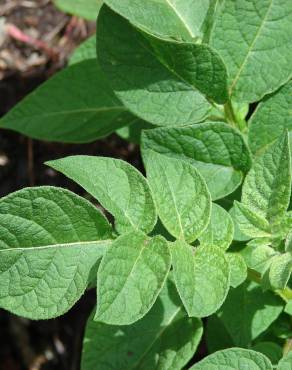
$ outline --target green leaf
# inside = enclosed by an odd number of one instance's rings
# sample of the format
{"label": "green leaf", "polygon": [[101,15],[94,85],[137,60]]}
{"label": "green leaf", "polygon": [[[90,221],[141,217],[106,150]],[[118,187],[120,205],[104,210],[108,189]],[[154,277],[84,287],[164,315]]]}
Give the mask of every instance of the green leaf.
{"label": "green leaf", "polygon": [[73,193],[59,188],[47,187],[24,189],[1,199],[0,204],[0,229],[1,233],[0,250],[0,307],[6,309],[15,314],[32,319],[48,319],[61,315],[70,309],[82,295],[86,288],[91,269],[103,254],[107,245],[111,243],[112,234],[110,225],[98,210],[88,202]]}
{"label": "green leaf", "polygon": [[284,312],[290,314],[288,315],[292,316],[292,299],[290,299],[287,303],[285,307]]}
{"label": "green leaf", "polygon": [[261,287],[257,285],[245,283],[235,289],[231,289],[225,301],[218,314],[236,345],[246,347],[272,324],[278,317],[283,309],[281,300],[271,292],[262,292]]}
{"label": "green leaf", "polygon": [[151,231],[156,223],[157,218],[156,211],[148,183],[141,173],[129,164],[121,160],[103,157],[83,156],[72,156],[63,159],[47,162],[49,166],[62,173],[77,183],[100,202],[102,206],[110,212],[115,218],[115,225],[119,233],[122,233],[134,230],[141,230],[147,233]]}
{"label": "green leaf", "polygon": [[132,122],[136,118],[127,111],[120,101],[116,98],[102,74],[95,60],[88,60],[69,67],[58,73],[25,98],[0,120],[0,127],[16,131],[31,137],[42,140],[76,143],[89,142],[108,135],[117,129]]}
{"label": "green leaf", "polygon": [[227,260],[229,264],[230,272],[230,285],[234,288],[235,288],[241,284],[246,280],[247,276],[247,267],[243,257],[240,254],[236,253],[227,253],[226,256]]}
{"label": "green leaf", "polygon": [[233,239],[234,229],[233,222],[230,216],[226,210],[214,203],[212,205],[211,218],[207,229],[203,232],[199,238],[200,243],[204,245],[216,246],[224,250],[228,249]]}
{"label": "green leaf", "polygon": [[269,289],[270,288],[275,289],[273,290],[279,289],[281,290],[285,288],[288,283],[292,270],[292,256],[289,252],[284,254],[279,254],[271,258],[269,262],[269,266],[264,275],[264,286]]}
{"label": "green leaf", "polygon": [[292,95],[292,81],[290,81],[275,93],[264,98],[262,102],[257,107],[250,120],[248,137],[249,145],[253,153],[257,154],[261,152],[282,134],[285,129],[292,131],[291,115]]}
{"label": "green leaf", "polygon": [[256,213],[248,207],[242,203],[235,201],[234,206],[234,214],[237,226],[238,226],[240,231],[245,235],[252,237],[258,238],[269,237],[271,236],[270,230],[270,226],[267,220]]}
{"label": "green leaf", "polygon": [[202,246],[195,248],[182,241],[176,241],[171,247],[174,277],[179,294],[190,317],[203,317],[208,316],[215,312],[221,306],[225,299],[228,292],[230,283],[229,278],[229,266],[223,251],[219,248],[214,247]]}
{"label": "green leaf", "polygon": [[289,352],[286,356],[282,358],[278,365],[277,370],[292,370],[292,352]]}
{"label": "green leaf", "polygon": [[251,245],[250,252],[247,263],[250,268],[257,271],[262,274],[266,269],[266,267],[273,256],[275,256],[277,252],[271,247],[267,245],[259,245],[257,246]]}
{"label": "green leaf", "polygon": [[246,235],[242,232],[241,231],[237,222],[236,215],[236,208],[234,205],[229,211],[229,213],[233,221],[234,229],[234,234],[233,239],[236,241],[246,241],[250,240],[250,237]]}
{"label": "green leaf", "polygon": [[282,356],[282,349],[278,344],[271,342],[259,342],[252,347],[253,350],[261,353],[268,357],[272,363],[273,364],[277,364],[281,358]]}
{"label": "green leaf", "polygon": [[290,61],[292,57],[292,31],[291,24],[292,20],[291,3],[285,0],[252,0],[248,1],[236,0],[225,0],[222,10],[221,15],[217,20],[211,38],[211,44],[220,54],[228,67],[229,75],[229,90],[234,100],[242,102],[252,102],[259,101],[265,94],[273,92],[280,86],[290,79],[291,75]]}
{"label": "green leaf", "polygon": [[224,197],[235,190],[241,183],[243,179],[243,174],[247,172],[251,166],[251,158],[249,150],[241,134],[225,123],[217,122],[205,122],[202,124],[191,125],[186,127],[170,128],[159,128],[144,132],[142,136],[142,154],[150,149],[166,156],[185,160],[197,168],[205,180],[211,193],[213,200]]}
{"label": "green leaf", "polygon": [[153,36],[143,31],[139,31],[126,20],[113,12],[108,7],[103,7],[98,18],[97,31],[97,51],[99,62],[117,96],[122,100],[127,108],[139,117],[157,125],[179,125],[195,123],[204,119],[211,108],[211,106],[204,96],[206,95],[220,103],[224,102],[227,98],[226,85],[226,69],[218,54],[208,46],[161,39]]}
{"label": "green leaf", "polygon": [[204,181],[195,168],[190,164],[180,160],[165,157],[152,151],[147,151],[145,160],[147,176],[157,208],[158,214],[163,224],[170,234],[179,239],[183,239],[190,242],[194,241],[204,230],[207,226],[210,220],[211,204],[210,194]]}
{"label": "green leaf", "polygon": [[[125,0],[121,1],[117,0],[106,0],[105,3],[115,11],[139,28],[144,29],[153,34],[165,38],[173,38],[178,40],[183,39],[189,41],[199,37],[203,37],[204,23],[208,15],[210,8],[212,9],[214,0],[162,0],[158,1],[154,0],[135,0],[137,1]],[[190,11],[190,9],[195,9],[195,11]]]}
{"label": "green leaf", "polygon": [[200,341],[203,331],[201,320],[187,317],[184,311],[172,281],[168,281],[158,298],[154,306],[145,317],[130,326],[112,326],[92,321],[92,317],[90,317],[87,324],[83,346],[83,353],[82,357],[81,370],[90,370],[95,369],[104,370],[113,369],[118,370],[135,369],[144,370],[149,369],[166,370],[183,368],[192,357]]}
{"label": "green leaf", "polygon": [[291,229],[287,236],[285,242],[285,251],[288,252],[292,253],[292,231]]}
{"label": "green leaf", "polygon": [[129,141],[130,143],[139,144],[141,143],[141,138],[143,130],[148,130],[154,128],[154,126],[147,122],[140,119],[136,119],[138,120],[130,125],[126,126],[125,126],[117,130],[116,133],[118,135],[125,140]]}
{"label": "green leaf", "polygon": [[133,232],[121,236],[109,247],[101,263],[98,271],[97,290],[97,297],[98,305],[95,320],[114,325],[128,325],[133,323],[141,318],[148,312],[155,302],[157,297],[165,282],[171,265],[171,258],[167,243],[165,239],[161,237],[155,237],[151,239],[141,232]]}
{"label": "green leaf", "polygon": [[96,61],[96,36],[94,35],[90,37],[85,41],[78,47],[76,48],[70,57],[69,61],[69,65],[71,65],[82,62],[86,60],[95,59]]}
{"label": "green leaf", "polygon": [[242,201],[248,208],[259,216],[266,219],[274,230],[281,223],[289,204],[291,192],[291,159],[289,142],[287,133],[285,133],[259,157],[254,163],[252,168],[248,174],[245,180],[242,191]]}
{"label": "green leaf", "polygon": [[61,10],[77,16],[82,17],[89,20],[95,20],[104,0],[54,0],[55,5]]}
{"label": "green leaf", "polygon": [[216,352],[208,356],[190,368],[190,370],[246,370],[272,370],[273,368],[271,363],[269,359],[261,353],[250,350],[243,349],[239,348],[232,348]]}

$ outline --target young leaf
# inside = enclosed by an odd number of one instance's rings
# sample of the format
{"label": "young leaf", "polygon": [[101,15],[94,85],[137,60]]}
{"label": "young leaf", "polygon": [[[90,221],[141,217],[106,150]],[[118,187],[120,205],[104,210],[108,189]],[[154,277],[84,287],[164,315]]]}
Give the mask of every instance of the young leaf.
{"label": "young leaf", "polygon": [[271,247],[268,245],[260,245],[256,246],[249,243],[247,247],[250,247],[250,252],[246,259],[248,267],[262,274],[266,269],[268,264],[272,257],[276,255],[277,252]]}
{"label": "young leaf", "polygon": [[89,20],[95,20],[104,0],[73,0],[75,1],[69,0],[53,0],[57,7],[61,10],[77,16],[82,17]]}
{"label": "young leaf", "polygon": [[250,284],[244,283],[235,289],[231,289],[225,301],[218,314],[236,345],[246,347],[275,321],[283,309],[281,300],[271,292],[262,292],[261,287],[254,284]]}
{"label": "young leaf", "polygon": [[255,238],[262,238],[271,236],[270,230],[270,226],[267,220],[256,213],[248,207],[242,203],[235,201],[234,206],[234,214],[237,226],[238,226],[240,231],[245,235]]}
{"label": "young leaf", "polygon": [[211,204],[210,194],[204,181],[195,168],[190,164],[180,160],[165,157],[152,151],[148,151],[145,158],[148,181],[152,189],[153,196],[157,206],[158,214],[163,224],[169,232],[169,233],[177,238],[192,242],[204,231],[210,220]]}
{"label": "young leaf", "polygon": [[258,101],[266,94],[274,91],[291,78],[291,70],[290,61],[292,57],[292,31],[291,24],[292,20],[291,3],[285,0],[252,0],[248,1],[236,0],[226,0],[222,8],[221,14],[216,23],[211,38],[211,44],[220,54],[228,67],[230,92],[234,100],[242,102],[253,102]]}
{"label": "young leaf", "polygon": [[117,129],[132,122],[136,118],[127,111],[120,101],[116,98],[102,74],[95,60],[88,60],[69,67],[58,73],[25,98],[0,120],[0,127],[16,131],[31,137],[42,140],[56,141],[74,143],[80,143],[89,142],[105,136],[113,132]]}
{"label": "young leaf", "polygon": [[90,271],[105,251],[105,247],[111,243],[111,228],[107,221],[97,209],[85,200],[70,192],[62,189],[50,187],[24,189],[1,199],[0,204],[0,228],[1,232],[0,251],[0,306],[18,315],[33,319],[48,319],[61,315],[70,309],[85,291]]}
{"label": "young leaf", "polygon": [[279,289],[281,290],[285,288],[289,280],[292,270],[292,257],[291,253],[286,253],[284,254],[279,254],[271,258],[269,262],[269,266],[265,273],[263,277],[264,283],[264,287],[268,289],[271,288],[274,290]]}
{"label": "young leaf", "polygon": [[203,331],[201,320],[187,317],[182,306],[172,281],[168,281],[159,296],[155,304],[145,317],[130,326],[113,326],[95,322],[90,317],[87,324],[83,346],[83,352],[81,366],[81,370],[91,370],[97,368],[101,370],[115,369],[116,370],[135,369],[144,370],[149,369],[166,370],[183,368],[193,355],[200,341]]}
{"label": "young leaf", "polygon": [[277,370],[292,370],[292,352],[289,352],[286,356],[282,358],[278,365]]}
{"label": "young leaf", "polygon": [[246,280],[247,276],[247,267],[243,257],[240,254],[236,253],[226,253],[226,258],[229,264],[230,272],[230,283],[231,287],[235,288],[241,284]]}
{"label": "young leaf", "polygon": [[212,195],[213,200],[221,198],[233,192],[242,182],[243,176],[251,167],[251,158],[249,150],[241,134],[227,124],[220,122],[205,122],[201,124],[192,125],[185,127],[158,128],[153,130],[148,130],[143,133],[142,140],[142,152],[144,154],[149,149],[167,156],[182,159],[190,163],[196,167],[204,178]]}
{"label": "young leaf", "polygon": [[[97,49],[98,59],[102,68],[109,80],[112,88],[117,95],[125,104],[128,109],[141,118],[158,125],[179,125],[195,123],[205,118],[211,106],[204,96],[206,95],[221,103],[227,99],[226,84],[226,69],[219,56],[208,46],[162,39],[155,37],[144,31],[139,31],[126,20],[113,12],[108,7],[103,7],[98,18],[97,31]],[[172,55],[176,55],[175,63]]]}
{"label": "young leaf", "polygon": [[170,246],[172,255],[173,269],[174,277],[179,294],[190,317],[203,317],[208,316],[215,312],[221,306],[225,299],[229,289],[230,280],[229,279],[230,272],[228,263],[223,252],[220,248],[204,246],[201,246],[195,249],[191,246],[182,241],[177,241]]}
{"label": "young leaf", "polygon": [[249,145],[253,153],[259,153],[280,136],[285,129],[291,131],[292,127],[290,109],[292,102],[292,81],[289,82],[273,94],[266,97],[257,107],[250,120],[248,137]]}
{"label": "young leaf", "polygon": [[243,370],[273,370],[273,367],[269,359],[261,353],[250,350],[239,348],[232,348],[216,352],[208,356],[190,368],[190,370]]}
{"label": "young leaf", "polygon": [[224,250],[228,249],[233,239],[234,229],[233,222],[230,215],[221,207],[214,203],[212,205],[211,218],[208,226],[199,238],[200,243],[204,245],[216,246]]}
{"label": "young leaf", "polygon": [[287,236],[285,242],[285,251],[288,252],[292,253],[292,231],[291,229]]}
{"label": "young leaf", "polygon": [[167,243],[165,239],[159,236],[151,239],[141,232],[133,232],[121,236],[109,247],[101,263],[98,271],[97,290],[97,299],[98,305],[95,320],[114,325],[128,325],[133,323],[143,317],[150,309],[153,305],[166,280],[171,264],[171,258]]}
{"label": "young leaf", "polygon": [[85,60],[96,59],[96,36],[94,35],[90,37],[85,41],[78,47],[76,48],[70,57],[69,61],[69,65],[71,65],[79,63],[85,61]]}
{"label": "young leaf", "polygon": [[157,218],[156,211],[148,183],[141,173],[132,166],[121,160],[103,157],[83,156],[72,156],[63,159],[47,162],[49,166],[62,173],[77,183],[98,200],[104,208],[108,210],[115,218],[115,225],[119,233],[122,233],[135,230],[141,230],[147,233],[151,231],[156,223]]}
{"label": "young leaf", "polygon": [[291,192],[291,158],[289,142],[287,132],[272,145],[255,161],[252,168],[245,179],[242,192],[242,201],[248,208],[259,216],[266,219],[270,223],[272,227],[276,227],[281,223],[289,204]]}
{"label": "young leaf", "polygon": [[[121,1],[117,0],[106,0],[105,3],[115,11],[139,28],[144,29],[153,34],[166,38],[183,39],[189,41],[199,37],[203,38],[204,23],[208,15],[209,10],[213,7],[214,0],[161,0],[158,2],[155,0],[135,0],[137,1],[125,0]],[[190,9],[196,10],[190,12]]]}

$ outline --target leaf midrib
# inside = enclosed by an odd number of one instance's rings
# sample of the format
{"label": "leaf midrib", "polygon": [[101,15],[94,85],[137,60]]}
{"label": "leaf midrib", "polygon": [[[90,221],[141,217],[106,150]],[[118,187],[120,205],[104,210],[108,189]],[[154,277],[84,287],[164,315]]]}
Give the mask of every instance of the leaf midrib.
{"label": "leaf midrib", "polygon": [[270,0],[270,4],[269,5],[266,13],[263,19],[262,23],[257,31],[254,39],[251,44],[243,61],[230,87],[230,95],[232,95],[233,90],[238,81],[243,70],[246,64],[258,39],[265,24],[271,9],[273,2],[273,0]]}
{"label": "leaf midrib", "polygon": [[71,248],[78,247],[88,247],[96,245],[102,245],[106,244],[107,245],[111,244],[114,241],[110,239],[104,239],[106,240],[87,241],[83,241],[67,243],[61,243],[42,246],[36,247],[21,247],[13,248],[1,249],[0,252],[1,255],[1,252],[17,252],[15,251],[24,252],[31,251],[46,250],[56,248],[68,248],[73,247]]}
{"label": "leaf midrib", "polygon": [[151,349],[157,341],[163,334],[168,328],[169,326],[174,320],[181,310],[181,306],[176,309],[176,310],[167,322],[157,334],[154,339],[149,345],[139,358],[128,370],[132,370],[138,367],[147,354]]}
{"label": "leaf midrib", "polygon": [[171,0],[166,0],[166,2],[173,11],[177,16],[180,20],[191,37],[191,38],[195,37],[195,34],[193,34],[191,29],[189,27],[187,23],[180,12],[175,8],[174,4],[172,4]]}

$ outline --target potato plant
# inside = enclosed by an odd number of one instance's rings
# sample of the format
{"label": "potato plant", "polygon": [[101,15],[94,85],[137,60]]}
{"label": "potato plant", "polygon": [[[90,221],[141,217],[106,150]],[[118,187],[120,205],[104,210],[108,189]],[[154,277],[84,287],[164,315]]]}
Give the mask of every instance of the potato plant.
{"label": "potato plant", "polygon": [[[91,19],[97,16],[97,32],[74,52],[68,66],[28,96],[0,120],[0,126],[42,140],[76,143],[87,143],[116,132],[125,139],[140,144],[145,173],[117,158],[74,156],[51,161],[46,164],[79,184],[113,217],[113,223],[90,202],[64,189],[45,186],[20,190],[0,199],[0,307],[18,315],[34,320],[51,319],[67,312],[89,288],[96,287],[96,307],[89,318],[85,332],[81,365],[82,370],[135,369],[146,370],[227,370],[292,370],[292,249],[291,170],[292,44],[292,2],[287,0],[130,0],[81,1],[55,0],[62,9]],[[209,353],[205,358],[197,361],[196,352],[203,336]]]}

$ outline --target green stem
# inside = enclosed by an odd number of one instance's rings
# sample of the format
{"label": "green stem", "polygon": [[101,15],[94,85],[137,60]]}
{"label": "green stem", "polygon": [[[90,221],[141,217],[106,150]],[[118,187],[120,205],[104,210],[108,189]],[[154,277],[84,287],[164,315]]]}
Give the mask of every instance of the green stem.
{"label": "green stem", "polygon": [[224,107],[224,111],[227,122],[229,123],[236,128],[243,132],[246,130],[246,123],[243,121],[237,118],[233,108],[231,100],[230,99],[225,103]]}

